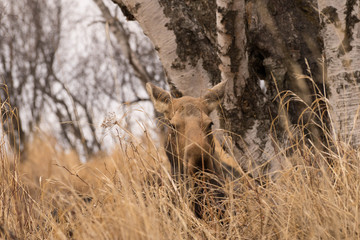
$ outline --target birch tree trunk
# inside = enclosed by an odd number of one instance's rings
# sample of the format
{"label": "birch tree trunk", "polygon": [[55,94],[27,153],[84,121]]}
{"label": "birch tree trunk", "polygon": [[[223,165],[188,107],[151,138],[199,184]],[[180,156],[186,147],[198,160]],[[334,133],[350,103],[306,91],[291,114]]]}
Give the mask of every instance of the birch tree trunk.
{"label": "birch tree trunk", "polygon": [[329,100],[331,107],[330,112],[332,119],[332,125],[335,137],[340,141],[345,142],[353,146],[359,146],[360,142],[359,113],[360,95],[359,87],[360,77],[360,1],[354,0],[341,1],[333,0],[319,0],[319,8],[324,26],[322,30],[322,35],[324,39],[327,71],[327,79],[329,86]]}
{"label": "birch tree trunk", "polygon": [[[359,94],[357,88],[353,88],[359,79],[359,50],[355,45],[359,46],[358,1],[329,1],[301,0],[297,1],[279,0],[206,0],[198,1],[158,0],[114,0],[129,19],[137,20],[147,36],[151,39],[160,57],[167,75],[169,83],[187,95],[198,96],[202,94],[203,90],[223,80],[228,80],[226,94],[220,116],[221,127],[229,132],[226,145],[233,150],[236,160],[247,170],[256,175],[280,169],[282,164],[278,147],[288,138],[290,126],[301,121],[307,123],[306,131],[311,132],[310,137],[316,147],[321,146],[321,137],[312,114],[303,114],[305,109],[313,102],[315,94],[330,96],[330,102],[333,106],[330,116],[337,124],[333,130],[337,133],[344,129],[355,134],[351,139],[356,144],[360,139],[352,117],[358,111]],[[284,91],[292,91],[302,100],[290,103],[286,111],[282,110],[282,99],[277,96]],[[326,69],[321,60],[326,53],[326,66],[328,70],[328,80],[326,76]],[[313,82],[305,76],[310,75]]]}

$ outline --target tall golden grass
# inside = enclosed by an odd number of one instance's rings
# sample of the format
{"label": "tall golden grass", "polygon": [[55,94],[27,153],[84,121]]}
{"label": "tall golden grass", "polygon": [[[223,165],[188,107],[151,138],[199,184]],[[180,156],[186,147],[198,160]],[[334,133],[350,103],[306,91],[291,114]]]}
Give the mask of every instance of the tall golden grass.
{"label": "tall golden grass", "polygon": [[[319,150],[310,144],[304,144],[304,136],[293,135],[290,156],[287,149],[280,149],[279,156],[289,163],[286,168],[278,172],[276,181],[268,181],[263,184],[258,184],[245,174],[235,181],[230,181],[223,187],[228,197],[225,201],[226,211],[221,222],[215,218],[201,219],[196,218],[191,208],[191,193],[186,195],[186,187],[177,187],[170,177],[167,159],[147,135],[140,140],[134,138],[121,145],[110,154],[103,154],[84,164],[79,161],[79,157],[75,153],[61,149],[53,138],[40,133],[29,142],[26,162],[20,162],[17,154],[10,152],[6,137],[2,136],[0,147],[1,158],[0,173],[0,239],[7,239],[358,239],[360,235],[359,163],[360,151],[340,141],[333,141],[327,130],[323,129],[324,133],[332,143],[330,149]],[[211,206],[206,206],[209,213],[212,211]]]}

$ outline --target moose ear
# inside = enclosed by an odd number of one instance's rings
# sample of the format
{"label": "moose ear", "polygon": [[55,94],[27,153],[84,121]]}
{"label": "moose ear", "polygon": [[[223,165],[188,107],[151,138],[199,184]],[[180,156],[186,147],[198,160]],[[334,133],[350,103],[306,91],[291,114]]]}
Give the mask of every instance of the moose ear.
{"label": "moose ear", "polygon": [[203,98],[206,102],[208,108],[210,112],[214,110],[218,105],[224,96],[225,92],[225,88],[227,81],[223,81],[216,85],[212,88],[208,90],[208,91]]}
{"label": "moose ear", "polygon": [[170,105],[172,101],[171,95],[166,91],[156,86],[151,83],[147,83],[146,85],[146,89],[153,103],[156,110],[157,111],[161,113],[163,113],[169,110]]}

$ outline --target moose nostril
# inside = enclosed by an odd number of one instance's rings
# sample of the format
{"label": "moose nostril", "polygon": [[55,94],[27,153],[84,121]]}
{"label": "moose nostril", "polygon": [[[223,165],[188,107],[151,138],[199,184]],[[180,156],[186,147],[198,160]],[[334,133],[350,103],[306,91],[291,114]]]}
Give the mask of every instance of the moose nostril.
{"label": "moose nostril", "polygon": [[198,171],[213,171],[213,167],[211,163],[209,160],[211,157],[208,151],[203,148],[208,148],[205,146],[202,148],[196,145],[197,144],[192,144],[186,149],[185,156],[185,165],[187,170],[186,171],[190,174],[194,174]]}

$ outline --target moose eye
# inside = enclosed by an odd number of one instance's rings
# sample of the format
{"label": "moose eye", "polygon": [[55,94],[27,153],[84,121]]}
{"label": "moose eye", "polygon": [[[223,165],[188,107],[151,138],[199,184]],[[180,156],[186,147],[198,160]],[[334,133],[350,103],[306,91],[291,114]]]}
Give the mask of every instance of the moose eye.
{"label": "moose eye", "polygon": [[210,122],[207,127],[207,131],[210,132],[212,130],[212,126],[215,124],[212,122]]}
{"label": "moose eye", "polygon": [[168,127],[171,129],[176,130],[176,126],[170,123],[169,122]]}

